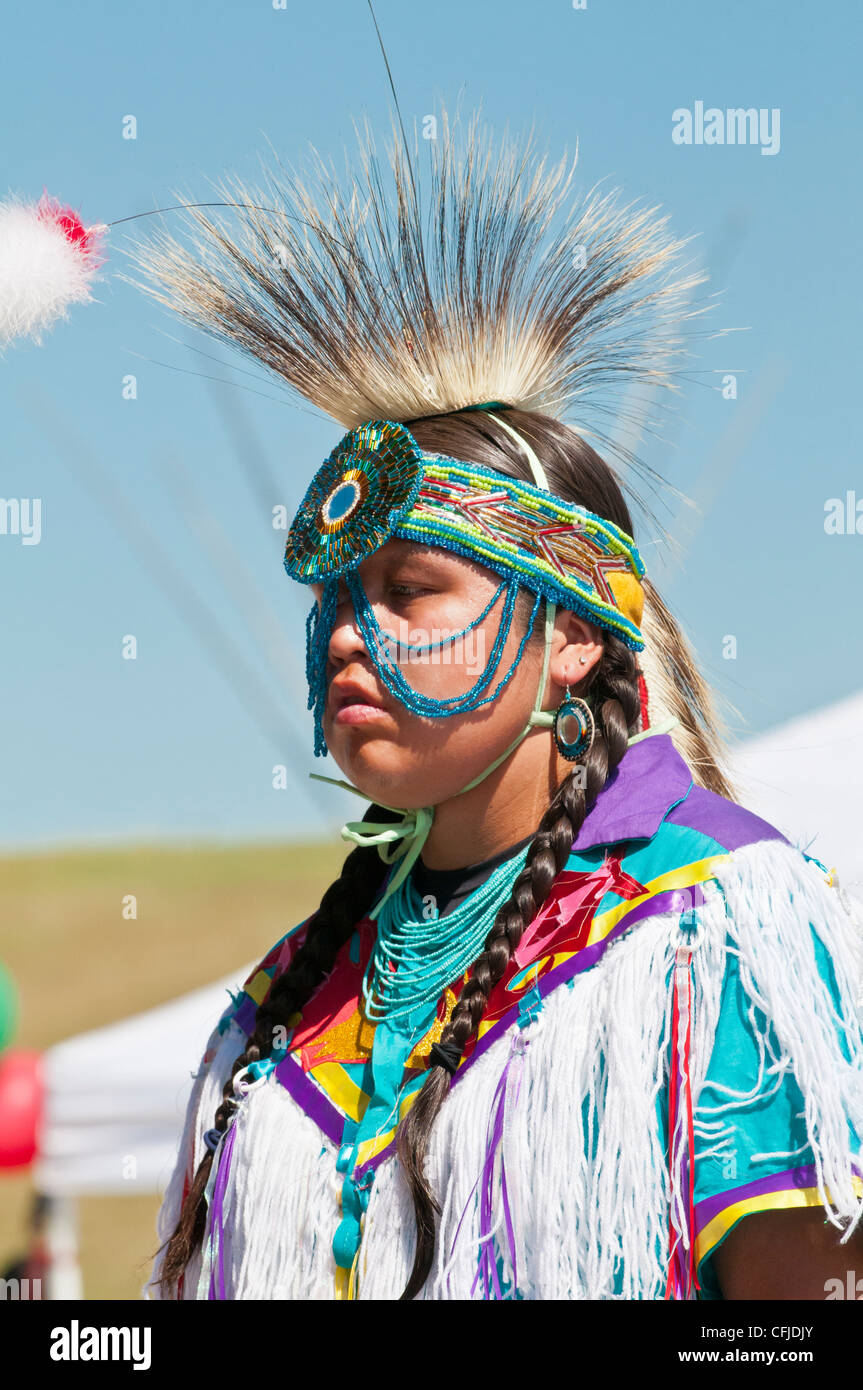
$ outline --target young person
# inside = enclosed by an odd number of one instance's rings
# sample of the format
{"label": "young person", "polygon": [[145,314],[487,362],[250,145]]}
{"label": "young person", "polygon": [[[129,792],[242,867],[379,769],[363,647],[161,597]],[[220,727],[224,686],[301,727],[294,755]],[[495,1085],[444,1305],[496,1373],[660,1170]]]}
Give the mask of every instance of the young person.
{"label": "young person", "polygon": [[316,192],[292,180],[279,202],[239,189],[249,229],[243,244],[195,211],[203,238],[192,251],[170,237],[136,252],[156,295],[198,326],[242,346],[349,431],[311,481],[289,532],[285,568],[314,595],[307,627],[306,663],[317,756],[329,754],[369,809],[341,833],[356,846],[310,918],[290,925],[216,1024],[195,1080],[175,1170],[165,1196],[149,1297],[222,1299],[824,1297],[828,1280],[863,1265],[861,936],[833,876],[732,799],[709,691],[679,630],[646,575],[615,471],[561,415],[575,406],[583,420],[602,383],[668,385],[678,311],[693,279],[668,277],[679,248],[655,216],[596,198],[568,206],[569,177],[507,143],[496,151],[472,130],[464,158],[447,128],[432,146],[429,201],[397,146],[389,191],[371,147],[346,187],[327,177]]}

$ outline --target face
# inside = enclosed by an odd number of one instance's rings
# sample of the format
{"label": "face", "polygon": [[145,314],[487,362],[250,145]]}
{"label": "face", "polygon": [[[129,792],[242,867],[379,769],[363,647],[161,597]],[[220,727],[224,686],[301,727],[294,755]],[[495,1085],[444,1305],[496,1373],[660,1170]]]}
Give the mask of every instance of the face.
{"label": "face", "polygon": [[[344,774],[370,799],[407,808],[437,803],[455,794],[499,756],[523,728],[534,703],[542,668],[543,642],[527,642],[517,668],[494,699],[472,711],[438,718],[413,714],[384,686],[361,636],[347,586],[340,581],[327,670],[328,696],[323,725],[329,751]],[[471,625],[490,602],[502,579],[491,570],[441,548],[393,539],[360,564],[358,575],[394,661],[412,689],[439,700],[462,695],[477,682],[494,647],[506,598],[504,590],[484,619],[463,637],[421,653],[408,653],[407,646],[434,643]],[[526,629],[517,606],[506,642],[491,681],[480,696],[490,695],[509,668]],[[309,586],[320,604],[322,584]]]}

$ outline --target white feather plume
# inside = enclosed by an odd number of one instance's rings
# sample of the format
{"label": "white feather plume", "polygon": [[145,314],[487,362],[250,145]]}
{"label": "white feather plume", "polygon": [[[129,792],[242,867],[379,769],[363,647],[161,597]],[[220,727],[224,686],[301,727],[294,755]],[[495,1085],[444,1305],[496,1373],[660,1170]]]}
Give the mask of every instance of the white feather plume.
{"label": "white feather plume", "polygon": [[67,315],[70,304],[92,300],[91,285],[103,260],[100,250],[104,224],[85,228],[77,214],[45,194],[37,203],[22,200],[13,195],[0,204],[0,351],[16,338],[29,337],[40,345],[42,332]]}

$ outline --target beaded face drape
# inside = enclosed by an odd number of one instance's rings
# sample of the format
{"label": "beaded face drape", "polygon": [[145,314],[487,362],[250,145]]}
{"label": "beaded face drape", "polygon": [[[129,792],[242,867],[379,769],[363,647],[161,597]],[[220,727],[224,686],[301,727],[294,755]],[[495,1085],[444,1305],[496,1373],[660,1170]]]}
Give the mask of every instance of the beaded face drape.
{"label": "beaded face drape", "polygon": [[[347,433],[315,475],[294,518],[286,544],[285,567],[291,577],[304,583],[322,582],[321,602],[308,615],[306,631],[306,672],[309,688],[308,708],[315,710],[315,756],[327,753],[322,724],[327,689],[326,670],[340,576],[344,577],[367,650],[385,686],[412,712],[438,718],[472,710],[494,698],[518,665],[542,596],[613,633],[634,650],[642,650],[643,565],[633,540],[617,526],[532,484],[506,476],[486,467],[423,452],[407,428],[393,421],[369,421]],[[424,648],[429,652],[475,627],[505,592],[496,639],[482,674],[468,691],[445,700],[434,700],[411,687],[395,662],[360,581],[358,566],[392,537],[440,547],[480,563],[503,578],[492,601],[468,627]],[[530,622],[512,663],[493,691],[486,694],[509,634],[518,590],[523,585],[537,595]]]}

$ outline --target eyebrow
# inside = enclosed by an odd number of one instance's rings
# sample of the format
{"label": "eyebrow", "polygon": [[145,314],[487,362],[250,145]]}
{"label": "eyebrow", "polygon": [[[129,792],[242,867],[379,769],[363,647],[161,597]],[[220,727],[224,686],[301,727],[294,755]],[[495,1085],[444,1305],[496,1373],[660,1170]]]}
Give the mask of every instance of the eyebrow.
{"label": "eyebrow", "polygon": [[388,567],[400,565],[413,559],[439,561],[444,562],[447,557],[447,553],[442,547],[405,541],[404,544],[406,549],[396,552],[391,552],[386,562]]}

